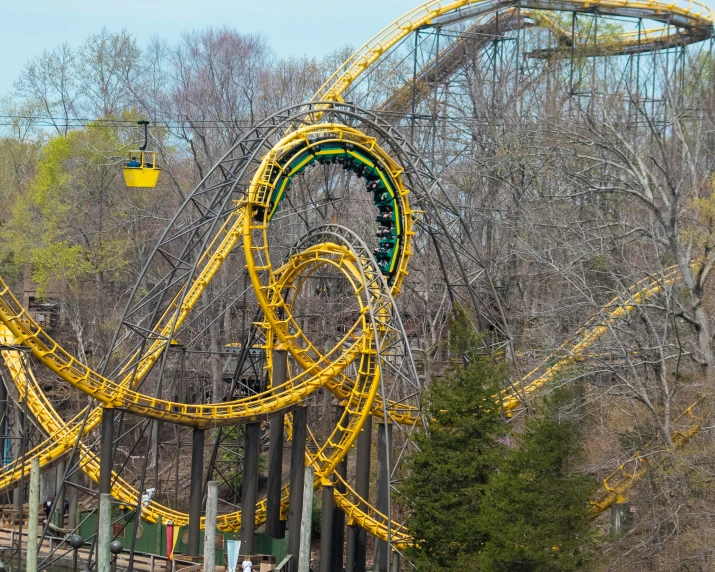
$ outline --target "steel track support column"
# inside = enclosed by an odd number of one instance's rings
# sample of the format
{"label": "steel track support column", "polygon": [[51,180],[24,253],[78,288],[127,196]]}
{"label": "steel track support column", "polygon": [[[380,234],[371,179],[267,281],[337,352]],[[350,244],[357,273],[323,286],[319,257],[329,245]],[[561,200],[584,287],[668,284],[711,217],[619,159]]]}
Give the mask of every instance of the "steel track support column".
{"label": "steel track support column", "polygon": [[0,466],[5,466],[5,451],[7,430],[9,426],[7,422],[8,415],[7,400],[7,389],[4,382],[4,376],[0,376]]}
{"label": "steel track support column", "polygon": [[[158,499],[159,490],[160,488],[159,484],[160,444],[160,438],[161,424],[157,419],[152,424],[152,438],[154,451],[153,451],[154,477],[154,481],[155,493]],[[161,392],[161,382],[159,382],[159,389],[157,393]]]}
{"label": "steel track support column", "polygon": [[187,548],[187,556],[199,556],[200,534],[200,525],[203,491],[203,469],[205,434],[205,430],[198,428],[193,428],[190,488],[189,536]]}
{"label": "steel track support column", "polygon": [[[371,452],[372,424],[372,416],[368,415],[362,430],[358,437],[356,467],[356,493],[363,499],[368,501],[369,497],[370,466]],[[355,557],[355,565],[354,572],[366,572],[367,531],[362,528],[358,528],[356,536],[354,553]]]}
{"label": "steel track support column", "polygon": [[[13,429],[14,442],[13,447],[13,460],[24,463],[24,445],[25,441],[23,428],[24,426],[24,417],[20,408],[15,406],[15,421]],[[21,513],[23,505],[24,491],[24,482],[21,480],[17,487],[13,491],[13,514],[19,527],[18,532],[21,533]],[[26,474],[23,470],[23,479]]]}
{"label": "steel track support column", "polygon": [[355,572],[355,554],[358,530],[359,530],[358,526],[349,523],[347,529],[347,540],[345,564],[345,568],[346,572]]}
{"label": "steel track support column", "polygon": [[240,537],[241,541],[240,553],[246,555],[254,554],[255,520],[260,440],[260,423],[251,423],[246,425],[244,448],[244,459],[242,493],[242,512]]}
{"label": "steel track support column", "polygon": [[114,428],[115,410],[109,406],[102,409],[101,435],[100,466],[99,494],[111,494],[111,486],[114,446]]}
{"label": "steel track support column", "polygon": [[[331,551],[331,562],[330,571],[336,571],[343,570],[345,535],[345,513],[334,505],[332,523],[333,521],[332,533],[333,547]],[[347,475],[347,468],[348,456],[347,453],[336,469],[336,473],[344,480]],[[336,407],[336,419],[335,424],[339,423],[344,409],[341,407]],[[342,493],[346,492],[345,485],[339,482],[336,488],[337,492]]]}
{"label": "steel track support column", "polygon": [[58,463],[55,475],[54,496],[55,500],[57,501],[61,491],[64,480],[65,464],[64,460],[62,460]]}
{"label": "steel track support column", "polygon": [[[267,511],[265,533],[272,538],[285,538],[285,521],[280,520],[280,501],[283,461],[284,421],[284,415],[280,415],[271,419],[270,424],[269,459],[267,491]],[[272,378],[272,387],[275,388],[285,383],[287,375],[287,350],[281,349],[274,350]]]}
{"label": "steel track support column", "polygon": [[69,460],[68,464],[71,470],[68,477],[69,493],[69,501],[68,522],[67,527],[74,530],[77,526],[78,498],[78,488],[75,486],[78,482],[80,476],[77,471],[72,470],[73,461]]}
{"label": "steel track support column", "polygon": [[[381,422],[378,425],[378,463],[377,486],[377,503],[376,507],[378,511],[385,515],[389,514],[389,480],[390,468],[388,465],[389,453],[392,442],[392,425]],[[387,572],[390,548],[387,542],[377,538],[375,542],[374,572]]]}
{"label": "steel track support column", "polygon": [[97,561],[96,568],[97,572],[111,572],[111,558],[110,545],[112,536],[111,501],[111,495],[103,493],[99,495],[99,514],[98,525],[97,548]]}
{"label": "steel track support column", "polygon": [[[372,424],[372,417],[368,416],[357,441],[356,466],[356,480],[355,491],[362,499],[368,499],[369,491],[370,459]],[[347,531],[346,564],[346,572],[366,572],[366,551],[367,533],[356,524],[349,524]]]}
{"label": "steel track support column", "polygon": [[307,407],[300,407],[293,412],[293,425],[291,451],[290,484],[290,500],[288,520],[288,553],[292,555],[291,571],[296,572],[300,550],[301,522],[303,507],[303,495],[305,471],[305,459],[307,428]]}
{"label": "steel track support column", "polygon": [[412,89],[411,96],[411,114],[410,137],[410,143],[414,144],[416,117],[416,91],[417,83],[416,85],[417,62],[417,52],[419,41],[420,30],[419,29],[414,32],[415,34],[413,61]]}
{"label": "steel track support column", "polygon": [[54,524],[61,528],[64,528],[64,500],[66,491],[66,487],[63,487],[64,481],[65,465],[65,461],[60,461],[56,467],[55,480],[54,494],[53,496],[55,505],[53,517]]}
{"label": "steel track support column", "polygon": [[[179,425],[174,425],[176,444],[175,472],[174,477],[174,509],[178,509],[179,481],[179,467],[181,456],[181,434]],[[186,349],[183,345],[179,345],[179,375],[178,386],[179,402],[185,402],[184,392],[185,374],[185,357]]]}
{"label": "steel track support column", "polygon": [[333,539],[332,535],[333,531],[333,521],[335,505],[334,504],[334,487],[324,483],[322,491],[321,520],[320,560],[320,572],[332,572],[339,569],[331,567],[333,559],[332,554],[334,550]]}
{"label": "steel track support column", "polygon": [[265,532],[268,536],[276,539],[285,537],[285,521],[280,519],[280,508],[281,486],[283,463],[284,415],[279,415],[270,421],[269,459],[267,493],[267,516]]}
{"label": "steel track support column", "polygon": [[37,534],[38,530],[39,504],[39,494],[40,474],[39,457],[34,457],[31,461],[29,492],[28,522],[27,533],[27,553],[26,568],[27,572],[37,572],[38,540]]}
{"label": "steel track support column", "polygon": [[[16,431],[19,431],[18,438],[19,449],[17,452],[16,460],[20,460],[22,478],[18,486],[14,491],[13,504],[13,509],[17,519],[18,541],[18,558],[17,569],[22,570],[22,563],[23,553],[21,549],[23,524],[23,500],[25,492],[25,478],[26,474],[24,466],[25,466],[27,447],[27,399],[23,399],[23,408],[15,407],[16,417]],[[25,396],[28,396],[28,378],[26,375],[25,386]]]}

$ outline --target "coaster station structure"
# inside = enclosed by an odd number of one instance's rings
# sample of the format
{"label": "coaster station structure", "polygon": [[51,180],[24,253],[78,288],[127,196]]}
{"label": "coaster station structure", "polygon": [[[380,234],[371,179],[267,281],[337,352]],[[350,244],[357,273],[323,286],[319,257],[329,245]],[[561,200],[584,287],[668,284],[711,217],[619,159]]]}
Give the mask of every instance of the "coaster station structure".
{"label": "coaster station structure", "polygon": [[[520,351],[499,301],[498,288],[467,220],[459,192],[442,176],[472,148],[479,133],[512,119],[528,120],[530,105],[546,93],[565,95],[556,111],[564,114],[629,92],[628,102],[665,125],[673,92],[685,89],[682,71],[687,59],[712,50],[713,18],[708,8],[693,2],[482,1],[426,2],[387,27],[347,60],[306,104],[282,110],[250,127],[191,193],[164,232],[137,281],[100,372],[80,363],[35,322],[2,282],[0,288],[1,336],[9,397],[45,437],[30,439],[26,430],[19,452],[0,474],[0,486],[8,491],[28,477],[30,459],[38,458],[43,469],[58,465],[60,488],[77,488],[80,471],[118,502],[147,521],[189,525],[188,553],[198,556],[203,494],[208,479],[223,482],[218,529],[241,532],[245,552],[252,552],[255,527],[265,524],[268,535],[283,535],[287,516],[291,554],[299,553],[301,497],[303,466],[313,467],[315,488],[323,488],[324,523],[338,536],[327,535],[320,570],[346,569],[365,571],[368,534],[376,538],[375,568],[393,570],[411,537],[404,523],[410,509],[395,503],[403,462],[414,446],[412,436],[425,425],[418,398],[425,381],[414,362],[413,306],[405,292],[441,287],[448,303],[470,306],[490,352],[504,350],[512,358]],[[678,274],[674,269],[662,277],[645,279],[607,304],[552,355],[500,396],[506,413],[515,415],[527,398],[585,355],[614,322],[676,282]],[[38,364],[92,399],[74,419],[63,419],[33,376],[28,351]],[[624,464],[604,482],[605,494],[593,504],[598,513],[623,497],[643,473],[633,462]],[[261,433],[266,427],[269,440],[267,498],[256,498]],[[687,423],[678,442],[686,442],[701,426],[700,399],[675,422]],[[180,498],[179,468],[191,450],[188,515]],[[378,475],[376,491],[369,486],[373,418],[378,424]],[[283,435],[291,437],[290,483],[283,482]],[[431,260],[432,274],[410,273],[412,257]],[[617,78],[606,87],[592,80],[599,72]],[[188,396],[185,383],[192,375],[201,389]],[[142,503],[142,492],[153,487],[163,493]],[[125,481],[127,466],[140,476],[138,483]],[[356,481],[348,483],[347,458],[351,457]],[[347,555],[342,554],[344,523],[348,523]],[[162,441],[171,424],[176,442]],[[232,354],[229,367],[222,380],[221,366]],[[49,565],[69,546],[44,559]],[[477,108],[469,117],[455,110]],[[207,429],[211,451],[204,451]]]}

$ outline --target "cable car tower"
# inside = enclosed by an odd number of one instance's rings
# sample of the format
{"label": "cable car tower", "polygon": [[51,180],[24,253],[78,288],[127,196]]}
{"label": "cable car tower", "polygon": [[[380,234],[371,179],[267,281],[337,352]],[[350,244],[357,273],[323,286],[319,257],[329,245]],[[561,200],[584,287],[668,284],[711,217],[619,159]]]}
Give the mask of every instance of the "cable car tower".
{"label": "cable car tower", "polygon": [[143,120],[136,123],[144,126],[144,144],[137,150],[130,151],[128,156],[129,160],[123,165],[123,171],[125,182],[128,187],[135,187],[152,188],[156,187],[161,170],[156,164],[156,151],[146,151],[148,140],[148,121]]}

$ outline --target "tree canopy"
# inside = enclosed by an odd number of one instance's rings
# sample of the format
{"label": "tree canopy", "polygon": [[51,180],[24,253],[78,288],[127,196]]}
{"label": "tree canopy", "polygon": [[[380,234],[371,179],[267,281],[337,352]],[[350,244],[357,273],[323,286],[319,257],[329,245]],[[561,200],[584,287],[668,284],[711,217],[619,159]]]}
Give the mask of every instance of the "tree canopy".
{"label": "tree canopy", "polygon": [[594,538],[589,526],[588,499],[599,484],[593,477],[582,473],[579,466],[584,454],[581,438],[580,420],[570,407],[572,393],[563,389],[558,391],[542,405],[540,414],[526,420],[524,431],[515,437],[515,444],[497,470],[491,474],[477,520],[479,529],[485,532],[488,538],[478,558],[480,570],[499,572],[506,571],[540,572],[582,570],[588,570],[593,558],[592,550]]}
{"label": "tree canopy", "polygon": [[571,404],[572,393],[562,390],[537,407],[537,414],[526,421],[521,432],[505,423],[496,398],[506,371],[504,365],[478,353],[479,344],[466,320],[466,314],[459,309],[450,324],[451,348],[462,350],[463,364],[453,367],[443,379],[432,384],[424,398],[430,428],[417,438],[421,450],[412,457],[403,490],[412,503],[413,513],[407,523],[416,543],[408,552],[419,570],[461,570],[546,572],[589,569],[593,538],[589,532],[588,501],[597,484],[596,480],[580,472],[579,465],[583,455],[579,416],[566,414],[566,406]]}

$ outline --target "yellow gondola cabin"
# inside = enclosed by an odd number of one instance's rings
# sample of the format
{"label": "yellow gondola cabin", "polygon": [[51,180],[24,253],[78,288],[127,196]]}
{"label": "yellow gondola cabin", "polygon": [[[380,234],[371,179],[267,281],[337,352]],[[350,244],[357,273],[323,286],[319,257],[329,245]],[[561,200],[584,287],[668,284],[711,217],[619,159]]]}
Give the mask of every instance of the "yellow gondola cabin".
{"label": "yellow gondola cabin", "polygon": [[135,187],[152,188],[156,187],[161,170],[157,165],[156,160],[156,152],[152,151],[146,151],[148,139],[148,121],[138,121],[139,124],[144,126],[145,141],[143,146],[138,150],[129,152],[128,161],[124,163],[123,172],[125,182],[128,187]]}
{"label": "yellow gondola cabin", "polygon": [[123,165],[123,171],[125,182],[128,187],[145,187],[152,188],[156,187],[161,170],[156,163],[156,152],[150,151],[132,151],[129,155],[129,160]]}

